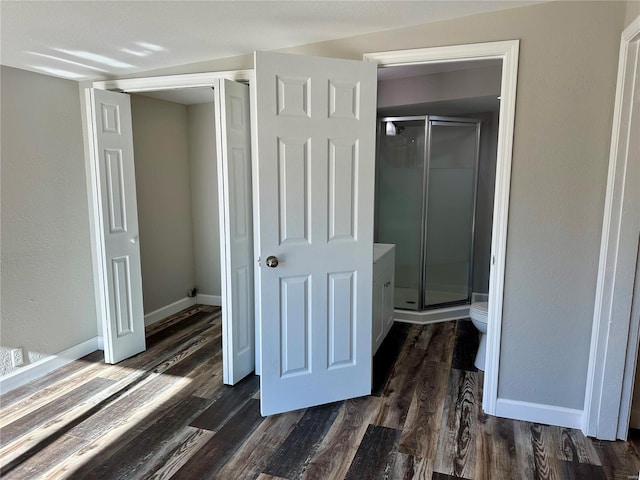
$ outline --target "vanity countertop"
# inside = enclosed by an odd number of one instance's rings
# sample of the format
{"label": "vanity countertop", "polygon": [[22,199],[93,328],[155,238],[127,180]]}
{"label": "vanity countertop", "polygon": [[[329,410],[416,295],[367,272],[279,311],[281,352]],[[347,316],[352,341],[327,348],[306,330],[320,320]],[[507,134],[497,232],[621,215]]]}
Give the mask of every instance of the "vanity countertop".
{"label": "vanity countertop", "polygon": [[374,243],[373,254],[373,263],[377,263],[383,256],[396,246],[393,244]]}

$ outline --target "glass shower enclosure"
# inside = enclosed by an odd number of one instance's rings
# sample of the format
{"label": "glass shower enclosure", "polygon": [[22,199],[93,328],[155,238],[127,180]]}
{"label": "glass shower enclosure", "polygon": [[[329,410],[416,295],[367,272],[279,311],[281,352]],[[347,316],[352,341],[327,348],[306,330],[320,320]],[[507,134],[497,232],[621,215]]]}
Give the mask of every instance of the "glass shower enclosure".
{"label": "glass shower enclosure", "polygon": [[380,117],[378,125],[376,220],[376,242],[396,244],[395,309],[422,310],[470,303],[472,287],[473,242],[480,131],[480,121],[473,119],[436,116]]}

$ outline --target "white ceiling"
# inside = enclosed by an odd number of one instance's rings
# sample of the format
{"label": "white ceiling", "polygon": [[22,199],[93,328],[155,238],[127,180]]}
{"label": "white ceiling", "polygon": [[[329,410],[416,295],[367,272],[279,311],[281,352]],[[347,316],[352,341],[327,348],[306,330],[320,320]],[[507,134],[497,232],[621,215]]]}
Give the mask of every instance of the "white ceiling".
{"label": "white ceiling", "polygon": [[272,50],[321,41],[433,22],[532,4],[538,1],[320,1],[150,1],[0,1],[0,64],[76,80],[106,79],[144,71],[245,54],[258,50]]}

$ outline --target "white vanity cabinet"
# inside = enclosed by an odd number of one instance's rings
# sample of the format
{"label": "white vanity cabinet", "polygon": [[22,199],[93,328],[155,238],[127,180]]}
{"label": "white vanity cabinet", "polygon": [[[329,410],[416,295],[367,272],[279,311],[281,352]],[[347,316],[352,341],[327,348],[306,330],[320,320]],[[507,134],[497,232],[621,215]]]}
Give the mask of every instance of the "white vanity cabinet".
{"label": "white vanity cabinet", "polygon": [[379,244],[374,244],[373,265],[373,305],[372,352],[374,355],[393,324],[394,300],[395,245],[391,244]]}

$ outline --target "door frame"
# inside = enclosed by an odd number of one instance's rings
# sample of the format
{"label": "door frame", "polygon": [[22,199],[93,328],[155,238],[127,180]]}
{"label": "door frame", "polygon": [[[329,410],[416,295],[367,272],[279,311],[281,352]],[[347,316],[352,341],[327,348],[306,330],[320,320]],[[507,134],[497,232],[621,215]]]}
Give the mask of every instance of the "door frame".
{"label": "door frame", "polygon": [[[196,87],[212,87],[222,79],[248,83],[250,87],[250,97],[253,97],[254,81],[254,69],[225,71],[125,79],[80,82],[79,88],[82,116],[82,124],[85,148],[85,168],[88,202],[92,267],[94,283],[94,296],[99,340],[98,345],[99,349],[104,349],[103,334],[103,325],[107,317],[106,272],[104,268],[105,256],[100,215],[100,193],[93,144],[93,124],[91,118],[91,104],[89,96],[89,89],[111,90],[126,93],[133,93]],[[255,183],[254,181],[253,208],[256,209],[256,198]],[[256,308],[256,328],[259,327],[259,312]],[[254,252],[259,239],[254,234]],[[259,374],[259,363],[256,361],[256,373]],[[254,219],[254,232],[258,231],[255,224],[258,219]],[[254,276],[257,272],[257,263],[254,267]],[[256,348],[256,359],[260,353]],[[252,160],[252,165],[256,163]]]}
{"label": "door frame", "polygon": [[371,53],[364,54],[364,60],[377,63],[379,67],[386,67],[419,64],[426,64],[495,59],[502,59],[501,98],[498,138],[491,249],[491,261],[489,283],[490,294],[488,309],[487,351],[484,378],[483,397],[483,409],[487,414],[498,415],[498,385],[505,267],[510,185],[518,66],[519,40],[505,41],[438,47]]}
{"label": "door frame", "polygon": [[585,434],[606,440],[627,439],[638,352],[639,326],[640,320],[632,315],[633,303],[639,301],[637,285],[634,299],[634,281],[637,277],[638,247],[638,233],[623,228],[623,213],[625,206],[631,199],[629,189],[625,189],[630,162],[640,160],[631,158],[629,152],[631,106],[634,99],[634,84],[640,80],[632,76],[636,61],[633,57],[633,48],[640,48],[640,16],[622,32],[621,40],[609,160],[608,174],[595,301],[582,430]]}

